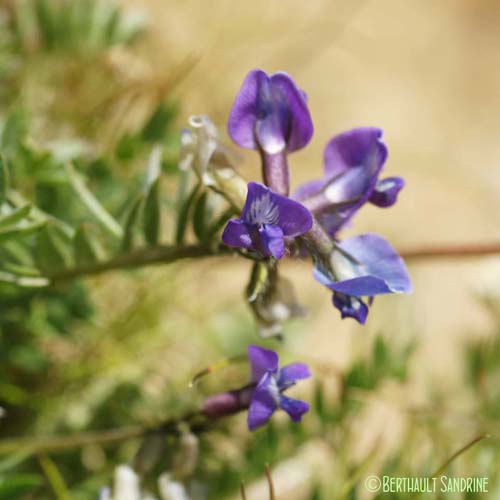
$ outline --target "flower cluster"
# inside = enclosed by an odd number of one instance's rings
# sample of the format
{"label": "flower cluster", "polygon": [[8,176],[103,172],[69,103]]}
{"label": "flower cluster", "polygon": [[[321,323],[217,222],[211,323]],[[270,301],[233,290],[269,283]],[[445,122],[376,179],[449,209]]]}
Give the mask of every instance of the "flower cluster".
{"label": "flower cluster", "polygon": [[382,130],[372,127],[358,128],[335,136],[327,144],[324,153],[324,178],[304,183],[290,195],[290,179],[287,155],[306,146],[313,135],[313,124],[308,108],[306,95],[286,73],[280,72],[270,75],[261,70],[254,70],[248,74],[235,100],[228,120],[228,132],[235,143],[244,148],[257,150],[261,155],[264,185],[253,182],[249,183],[246,199],[240,218],[229,221],[221,238],[226,245],[244,250],[261,259],[281,259],[298,246],[294,240],[312,256],[315,266],[314,277],[333,292],[333,305],[340,311],[342,318],[351,317],[363,324],[367,319],[368,307],[375,295],[391,293],[410,293],[411,282],[403,261],[387,241],[374,234],[365,234],[340,241],[337,233],[351,221],[358,210],[367,203],[383,208],[393,206],[405,181],[399,177],[379,178],[387,158],[387,147],[381,140]]}
{"label": "flower cluster", "polygon": [[[331,291],[333,305],[340,311],[342,318],[350,317],[364,325],[374,296],[391,293],[410,293],[411,283],[404,262],[387,241],[371,232],[341,240],[338,233],[349,224],[359,209],[367,203],[383,208],[393,206],[405,183],[401,177],[380,177],[388,155],[380,129],[371,127],[359,128],[337,135],[327,143],[324,153],[324,178],[304,183],[291,193],[288,155],[306,146],[312,138],[313,126],[306,95],[285,72],[269,75],[259,69],[248,74],[234,102],[228,121],[228,132],[235,143],[241,147],[258,151],[261,159],[263,183],[251,182],[245,185],[233,167],[228,150],[219,140],[217,130],[207,117],[195,117],[183,135],[182,167],[194,169],[200,182],[225,196],[233,206],[241,211],[240,216],[227,222],[222,235],[222,242],[255,261],[247,293],[248,301],[258,321],[261,335],[279,335],[283,321],[301,312],[288,281],[279,276],[277,262],[286,256],[309,255],[314,262],[314,278]],[[212,396],[205,400],[201,411],[207,418],[216,418],[248,409],[248,428],[253,430],[265,424],[278,409],[282,409],[297,423],[309,409],[308,403],[287,397],[283,393],[297,382],[310,376],[309,368],[305,364],[295,363],[280,368],[276,352],[250,345],[248,352],[251,369],[251,380],[245,387]]]}

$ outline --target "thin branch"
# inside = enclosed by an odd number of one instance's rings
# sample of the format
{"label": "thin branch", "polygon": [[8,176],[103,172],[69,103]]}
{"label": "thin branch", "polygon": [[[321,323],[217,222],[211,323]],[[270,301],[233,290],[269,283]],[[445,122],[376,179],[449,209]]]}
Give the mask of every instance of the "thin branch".
{"label": "thin branch", "polygon": [[243,500],[247,500],[246,492],[244,483],[242,481],[240,487],[240,491],[242,499]]}
{"label": "thin branch", "polygon": [[[232,250],[222,245],[214,249],[205,245],[185,245],[181,246],[161,245],[156,247],[149,247],[136,250],[126,254],[119,255],[109,260],[54,272],[44,277],[53,282],[60,282],[82,277],[96,275],[115,270],[142,267],[152,265],[172,263],[184,259],[225,256],[233,254]],[[444,245],[412,247],[400,250],[399,254],[405,259],[410,261],[435,259],[456,258],[469,258],[500,254],[500,242],[493,243]]]}
{"label": "thin branch", "polygon": [[178,435],[180,424],[187,424],[192,432],[196,434],[202,433],[210,428],[210,420],[204,419],[201,411],[195,411],[186,414],[179,418],[173,418],[165,421],[156,426],[149,427],[145,426],[134,426],[98,431],[84,432],[76,435],[43,437],[9,438],[0,440],[0,455],[11,453],[39,454],[59,452],[92,444],[107,445],[143,437],[150,434],[159,433],[167,435]]}
{"label": "thin branch", "polygon": [[459,449],[436,470],[430,477],[435,478],[441,475],[454,460],[473,446],[481,441],[490,437],[490,436],[486,434],[484,435],[480,435],[475,438],[467,444]]}
{"label": "thin branch", "polygon": [[129,253],[117,256],[107,261],[90,264],[55,272],[45,276],[53,282],[57,282],[64,281],[81,277],[101,274],[109,271],[130,268],[147,266],[157,264],[166,264],[185,259],[205,257],[222,255],[227,252],[223,248],[213,249],[207,246],[199,245],[173,246],[165,246],[150,247],[133,251]]}
{"label": "thin branch", "polygon": [[266,462],[265,466],[265,470],[268,483],[269,487],[269,500],[275,500],[276,498],[275,494],[275,490],[271,472],[269,465]]}
{"label": "thin branch", "polygon": [[500,242],[491,242],[493,243],[471,244],[430,245],[417,246],[399,250],[399,254],[405,259],[410,260],[433,259],[458,258],[468,258],[485,256],[490,255],[500,254]]}
{"label": "thin branch", "polygon": [[44,453],[59,452],[92,444],[110,444],[136,438],[142,436],[147,432],[146,428],[139,426],[125,428],[83,433],[76,435],[47,437],[37,438],[33,437],[25,438],[11,438],[0,440],[0,454],[17,453],[17,452],[30,454],[37,453]]}

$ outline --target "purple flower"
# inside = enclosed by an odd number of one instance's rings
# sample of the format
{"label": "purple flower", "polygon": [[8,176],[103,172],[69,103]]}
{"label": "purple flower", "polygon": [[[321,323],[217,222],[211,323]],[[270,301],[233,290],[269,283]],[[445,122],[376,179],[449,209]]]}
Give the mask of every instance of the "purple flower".
{"label": "purple flower", "polygon": [[303,184],[294,194],[294,198],[300,201],[313,212],[322,226],[333,236],[345,225],[359,208],[366,202],[370,202],[380,207],[388,207],[395,203],[399,192],[405,184],[403,179],[395,177],[377,180],[387,158],[387,148],[381,140],[382,130],[375,128],[357,128],[333,137],[326,146],[324,153],[324,178]]}
{"label": "purple flower", "polygon": [[412,289],[412,284],[403,260],[386,240],[372,233],[349,238],[338,244],[336,249],[331,254],[328,269],[324,266],[317,264],[314,273],[315,278],[334,292],[333,297],[333,305],[340,310],[342,317],[352,317],[364,325],[368,312],[368,306],[363,302],[362,297],[372,297],[376,295],[392,293],[410,293]]}
{"label": "purple flower", "polygon": [[279,72],[270,75],[259,69],[255,69],[248,74],[236,98],[230,113],[228,124],[228,132],[235,143],[244,148],[251,149],[259,149],[268,154],[272,155],[285,151],[291,152],[301,149],[307,145],[313,134],[313,126],[307,105],[305,95],[297,86],[288,74]]}
{"label": "purple flower", "polygon": [[308,210],[299,203],[288,198],[275,193],[261,184],[250,182],[248,186],[248,192],[245,204],[240,219],[233,219],[229,221],[223,233],[222,240],[226,245],[237,248],[245,248],[259,252],[263,256],[278,259],[284,257],[285,247],[285,238],[292,238],[307,232],[312,226],[312,217]]}
{"label": "purple flower", "polygon": [[308,366],[302,363],[296,363],[290,364],[280,369],[278,355],[273,351],[253,345],[248,347],[248,354],[251,366],[251,373],[252,381],[256,386],[251,398],[248,413],[248,427],[252,431],[265,424],[279,407],[283,409],[295,423],[301,421],[302,417],[309,409],[308,403],[283,396],[283,392],[295,384],[297,380],[305,379],[311,376]]}

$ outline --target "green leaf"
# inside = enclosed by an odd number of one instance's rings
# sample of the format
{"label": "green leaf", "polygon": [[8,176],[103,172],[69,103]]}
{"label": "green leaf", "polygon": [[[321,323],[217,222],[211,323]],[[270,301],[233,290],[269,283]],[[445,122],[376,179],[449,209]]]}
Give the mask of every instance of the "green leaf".
{"label": "green leaf", "polygon": [[44,454],[40,454],[38,458],[40,465],[45,474],[45,475],[53,490],[57,500],[70,500],[70,494],[68,488],[64,479],[56,465],[48,456]]}
{"label": "green leaf", "polygon": [[118,159],[125,161],[133,159],[138,153],[141,149],[143,143],[137,135],[133,135],[126,132],[119,140],[116,146],[115,150],[115,154]]}
{"label": "green leaf", "polygon": [[105,39],[107,45],[112,45],[118,41],[119,41],[119,32],[121,17],[121,11],[117,6],[113,6],[107,20],[104,31]]}
{"label": "green leaf", "polygon": [[133,202],[130,207],[128,214],[126,216],[124,224],[124,236],[122,242],[122,251],[128,251],[133,247],[134,243],[134,237],[135,231],[137,227],[139,219],[139,215],[143,207],[144,201],[144,197],[143,193],[140,193]]}
{"label": "green leaf", "polygon": [[30,267],[33,263],[32,253],[31,248],[25,245],[23,241],[19,240],[10,240],[2,243],[2,252],[12,259],[18,264],[22,266],[26,266]]}
{"label": "green leaf", "polygon": [[390,359],[390,354],[387,348],[384,338],[380,336],[378,336],[375,341],[373,349],[373,360],[376,368],[385,368],[388,363],[389,363]]}
{"label": "green leaf", "polygon": [[206,237],[207,229],[207,191],[203,191],[199,197],[195,205],[193,215],[193,229],[196,236],[200,242],[204,242]]}
{"label": "green leaf", "polygon": [[229,220],[237,214],[234,207],[230,207],[230,208],[223,212],[210,226],[207,231],[207,239],[212,239],[226,224]]}
{"label": "green leaf", "polygon": [[14,10],[14,28],[17,42],[22,50],[28,50],[33,47],[34,43],[34,28],[33,30],[34,21],[33,17],[34,13],[29,0],[19,0],[12,3]]}
{"label": "green leaf", "polygon": [[28,130],[28,118],[27,114],[23,109],[17,108],[12,111],[8,116],[5,122],[2,132],[1,141],[2,151],[6,154],[8,158],[19,149],[20,146],[26,137]]}
{"label": "green leaf", "polygon": [[0,461],[0,477],[2,477],[1,474],[5,472],[18,466],[29,458],[30,458],[30,454],[25,452],[18,453],[14,453],[10,455],[6,458]]}
{"label": "green leaf", "polygon": [[38,232],[45,226],[45,222],[37,222],[24,225],[10,226],[0,229],[0,242],[24,238],[32,235]]}
{"label": "green leaf", "polygon": [[159,185],[161,170],[161,161],[162,151],[160,146],[155,146],[152,150],[148,162],[144,184],[145,200],[143,214],[143,227],[145,239],[149,245],[153,246],[157,244],[159,239],[160,229],[161,209],[159,191]]}
{"label": "green leaf", "polygon": [[324,421],[326,415],[325,406],[324,393],[324,389],[322,381],[318,381],[315,386],[314,391],[314,406],[315,412],[322,421]]}
{"label": "green leaf", "polygon": [[70,267],[72,263],[72,257],[71,240],[68,240],[62,232],[54,224],[48,224],[38,235],[35,250],[35,261],[37,265],[43,272],[64,269]]}
{"label": "green leaf", "polygon": [[49,49],[55,45],[57,34],[57,29],[55,7],[52,3],[47,0],[36,0],[35,7],[35,11],[37,18],[38,26],[44,43]]}
{"label": "green leaf", "polygon": [[164,104],[160,104],[148,121],[143,129],[142,136],[145,141],[151,142],[162,141],[164,138],[170,125],[177,114],[176,108]]}
{"label": "green leaf", "polygon": [[48,286],[50,282],[47,278],[39,277],[20,276],[10,273],[0,271],[0,282],[10,284],[16,285],[25,288],[40,288]]}
{"label": "green leaf", "polygon": [[0,206],[6,201],[7,195],[10,185],[10,181],[8,169],[5,161],[3,157],[4,156],[0,156]]}
{"label": "green leaf", "polygon": [[39,270],[33,267],[20,264],[12,262],[3,262],[2,265],[5,271],[9,272],[15,275],[29,277],[40,277],[40,273]]}
{"label": "green leaf", "polygon": [[75,170],[71,164],[67,164],[66,168],[69,180],[76,194],[79,196],[80,200],[95,217],[97,220],[109,234],[117,238],[122,239],[123,237],[123,229],[119,224],[105,209],[95,197],[88,189],[78,173]]}
{"label": "green leaf", "polygon": [[179,209],[177,221],[176,236],[176,243],[180,245],[183,243],[189,219],[189,215],[192,208],[193,203],[198,193],[200,188],[200,184],[194,185],[194,187],[188,197],[184,200]]}
{"label": "green leaf", "polygon": [[146,240],[149,245],[153,246],[157,244],[159,239],[160,229],[161,211],[159,195],[159,183],[160,179],[157,179],[151,186],[145,200],[143,214],[144,235]]}
{"label": "green leaf", "polygon": [[5,226],[13,225],[29,216],[32,207],[31,203],[19,208],[14,210],[10,213],[0,218],[0,228],[7,227]]}
{"label": "green leaf", "polygon": [[[59,230],[63,232],[66,237],[70,239],[74,236],[75,231],[72,226],[69,225],[65,222],[41,210],[37,206],[32,206],[30,216],[34,221],[41,222],[49,222],[57,226]],[[8,201],[16,206],[23,206],[29,203],[27,201],[22,195],[15,191],[9,192]]]}
{"label": "green leaf", "polygon": [[95,263],[102,259],[103,255],[103,252],[98,243],[91,235],[88,226],[83,224],[78,228],[73,241],[73,246],[76,265],[82,265]]}
{"label": "green leaf", "polygon": [[144,193],[147,195],[148,192],[160,176],[161,172],[161,162],[162,152],[161,147],[157,145],[152,150],[148,159],[148,160],[144,182]]}
{"label": "green leaf", "polygon": [[10,476],[0,477],[0,498],[3,500],[19,500],[21,496],[33,491],[36,488],[42,485],[44,481],[41,475],[33,474],[23,474],[19,473],[17,474],[8,474]]}

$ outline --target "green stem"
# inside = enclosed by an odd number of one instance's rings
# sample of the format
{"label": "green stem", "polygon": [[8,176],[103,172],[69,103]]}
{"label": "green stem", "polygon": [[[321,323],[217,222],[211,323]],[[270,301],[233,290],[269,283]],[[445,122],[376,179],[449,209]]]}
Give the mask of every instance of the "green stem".
{"label": "green stem", "polygon": [[144,248],[120,255],[107,261],[100,262],[54,272],[44,276],[53,282],[58,282],[65,281],[81,277],[101,274],[109,271],[129,268],[140,267],[157,264],[166,264],[185,259],[222,255],[230,251],[223,248],[214,249],[203,245],[184,245],[180,246],[161,246]]}

